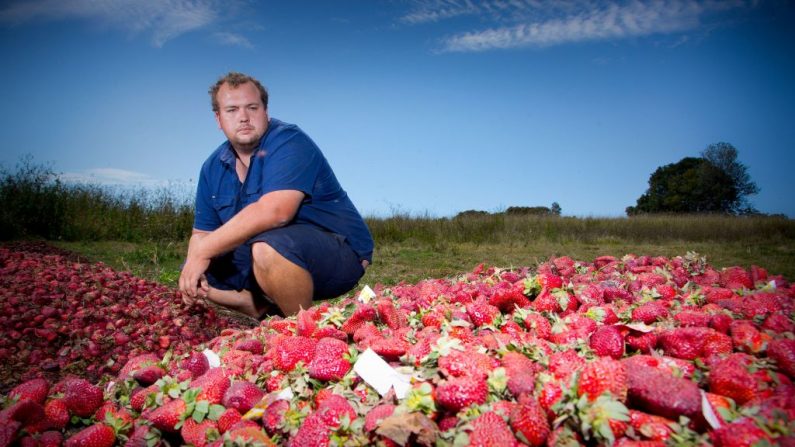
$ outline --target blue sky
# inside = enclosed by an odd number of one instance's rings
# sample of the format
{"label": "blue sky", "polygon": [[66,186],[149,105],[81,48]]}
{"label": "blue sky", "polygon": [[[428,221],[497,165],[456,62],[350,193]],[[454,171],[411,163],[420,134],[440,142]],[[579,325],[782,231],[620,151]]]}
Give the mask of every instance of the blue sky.
{"label": "blue sky", "polygon": [[201,163],[224,138],[213,119],[206,88],[231,69],[252,74],[270,89],[270,116],[300,125],[321,148],[362,214],[385,216],[397,211],[447,217],[468,209],[498,211],[510,206],[548,206],[556,200],[568,216],[620,216],[646,190],[650,174],[658,167],[699,153],[709,144],[724,141],[733,144],[762,192],[750,199],[761,212],[795,214],[795,5],[784,1],[641,1],[441,0],[281,1],[201,0],[16,0],[0,3],[0,82],[1,164],[11,170],[25,153],[51,166],[65,178],[111,184],[161,186],[192,189]]}

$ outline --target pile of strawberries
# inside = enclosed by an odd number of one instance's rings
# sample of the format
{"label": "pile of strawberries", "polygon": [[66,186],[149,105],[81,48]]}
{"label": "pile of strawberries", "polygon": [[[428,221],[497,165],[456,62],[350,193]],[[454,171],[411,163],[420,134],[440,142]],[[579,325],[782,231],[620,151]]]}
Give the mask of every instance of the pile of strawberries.
{"label": "pile of strawberries", "polygon": [[[795,445],[795,288],[783,278],[769,275],[762,267],[714,269],[698,256],[692,253],[674,258],[637,256],[601,257],[587,264],[562,256],[531,269],[504,270],[480,267],[459,277],[376,288],[369,301],[364,294],[319,304],[288,319],[271,317],[253,329],[226,329],[217,337],[190,350],[133,354],[123,367],[97,383],[69,376],[55,383],[40,379],[28,380],[9,391],[0,419],[0,445],[42,445],[276,445],[305,446],[348,445],[434,445],[511,446],[603,445],[634,446],[699,445],[732,446]],[[378,377],[364,373],[374,358],[387,364]],[[383,389],[376,381],[392,376],[392,388]]]}
{"label": "pile of strawberries", "polygon": [[218,335],[223,328],[229,326],[230,320],[209,308],[187,309],[174,291],[162,285],[134,277],[128,273],[115,271],[102,263],[93,264],[82,262],[73,255],[42,243],[24,242],[0,248],[0,366],[1,392],[7,392],[11,385],[27,378],[45,377],[54,382],[64,375],[75,374],[96,382],[105,374],[116,374],[129,358],[148,352],[162,356],[169,350],[179,354]]}

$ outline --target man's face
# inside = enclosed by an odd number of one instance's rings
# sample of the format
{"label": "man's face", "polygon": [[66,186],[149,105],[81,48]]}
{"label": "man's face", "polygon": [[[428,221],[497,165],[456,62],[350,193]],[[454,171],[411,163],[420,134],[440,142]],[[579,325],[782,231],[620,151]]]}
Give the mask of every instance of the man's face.
{"label": "man's face", "polygon": [[221,86],[217,94],[217,99],[219,106],[219,110],[215,115],[219,126],[235,149],[246,152],[253,150],[259,144],[259,140],[267,130],[268,122],[268,114],[261,100],[259,92],[254,84],[247,82],[234,88],[226,83]]}

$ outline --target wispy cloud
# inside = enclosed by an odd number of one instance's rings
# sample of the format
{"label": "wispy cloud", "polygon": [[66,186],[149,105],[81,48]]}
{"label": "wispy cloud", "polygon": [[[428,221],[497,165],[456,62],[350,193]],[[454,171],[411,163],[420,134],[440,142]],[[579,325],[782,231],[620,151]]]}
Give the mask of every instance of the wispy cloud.
{"label": "wispy cloud", "polygon": [[213,34],[213,39],[218,43],[223,45],[234,46],[238,46],[246,48],[253,48],[253,44],[244,36],[236,33],[226,32],[217,32]]}
{"label": "wispy cloud", "polygon": [[94,169],[88,169],[81,172],[69,172],[61,174],[59,178],[64,181],[74,183],[83,183],[103,185],[142,186],[162,186],[167,184],[166,181],[154,178],[147,174],[116,168],[96,168]]}
{"label": "wispy cloud", "polygon": [[484,29],[455,33],[441,39],[440,52],[469,52],[522,47],[541,47],[596,40],[620,39],[658,34],[680,33],[696,29],[712,14],[724,11],[751,7],[753,1],[729,0],[724,1],[706,0],[629,0],[624,1],[568,0],[551,1],[535,0],[489,0],[474,2],[467,0],[439,0],[428,2],[418,3],[412,11],[400,18],[401,22],[413,25],[436,22],[462,16],[475,16],[486,23],[491,22],[492,26]]}
{"label": "wispy cloud", "polygon": [[0,10],[0,23],[16,25],[34,21],[51,20],[90,20],[111,28],[133,33],[148,35],[153,45],[160,47],[169,40],[186,33],[207,28],[223,18],[226,11],[235,9],[235,1],[215,0],[87,0],[24,0],[12,3]]}

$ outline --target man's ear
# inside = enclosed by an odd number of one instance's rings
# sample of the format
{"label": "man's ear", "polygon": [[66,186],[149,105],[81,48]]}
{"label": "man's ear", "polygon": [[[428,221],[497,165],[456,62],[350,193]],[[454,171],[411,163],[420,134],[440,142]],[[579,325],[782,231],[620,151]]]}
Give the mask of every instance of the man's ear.
{"label": "man's ear", "polygon": [[216,112],[218,111],[214,112],[214,116],[219,129],[222,129],[221,125],[220,116],[220,112]]}

